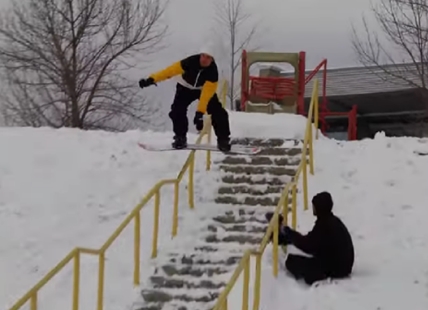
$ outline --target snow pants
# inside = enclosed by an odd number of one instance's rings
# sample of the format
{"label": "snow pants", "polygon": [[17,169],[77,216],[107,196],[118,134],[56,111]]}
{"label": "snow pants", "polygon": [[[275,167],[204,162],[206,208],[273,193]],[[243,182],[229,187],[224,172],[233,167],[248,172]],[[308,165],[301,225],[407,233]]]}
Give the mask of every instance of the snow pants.
{"label": "snow pants", "polygon": [[319,263],[317,259],[300,255],[289,254],[286,260],[285,264],[286,268],[297,280],[302,279],[309,285],[311,285],[316,282],[327,279],[328,277]]}
{"label": "snow pants", "polygon": [[[187,88],[177,83],[174,100],[171,106],[171,111],[169,112],[169,116],[173,124],[173,130],[176,136],[186,136],[189,128],[187,113],[189,105],[200,97],[201,93],[201,90],[195,90]],[[224,139],[230,139],[230,128],[228,114],[226,110],[223,107],[216,93],[210,100],[207,107],[207,114],[211,115],[213,129],[216,135],[219,140]]]}

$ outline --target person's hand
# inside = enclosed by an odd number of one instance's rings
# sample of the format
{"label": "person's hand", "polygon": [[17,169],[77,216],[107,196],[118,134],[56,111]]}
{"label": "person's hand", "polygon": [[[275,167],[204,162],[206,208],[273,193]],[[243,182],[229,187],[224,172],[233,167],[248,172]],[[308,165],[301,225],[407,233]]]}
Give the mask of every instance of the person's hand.
{"label": "person's hand", "polygon": [[193,122],[197,130],[200,131],[203,129],[203,124],[204,126],[203,119],[203,115],[205,115],[201,112],[197,111],[195,114]]}
{"label": "person's hand", "polygon": [[141,79],[139,82],[139,86],[140,88],[144,88],[152,85],[156,85],[156,83],[155,83],[153,78],[150,77],[146,79]]}
{"label": "person's hand", "polygon": [[279,243],[285,245],[291,244],[292,243],[294,230],[287,226],[283,227],[282,228],[279,235],[280,236],[279,239],[280,239]]}

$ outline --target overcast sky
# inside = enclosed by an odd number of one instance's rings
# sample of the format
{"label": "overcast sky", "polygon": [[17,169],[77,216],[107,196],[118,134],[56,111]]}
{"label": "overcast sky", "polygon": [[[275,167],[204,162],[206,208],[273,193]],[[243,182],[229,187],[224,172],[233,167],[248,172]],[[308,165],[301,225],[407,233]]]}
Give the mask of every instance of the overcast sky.
{"label": "overcast sky", "polygon": [[[359,22],[363,12],[369,13],[370,7],[370,0],[245,0],[248,11],[253,13],[254,17],[262,21],[261,29],[265,30],[260,34],[264,42],[261,50],[284,52],[306,51],[308,59],[308,68],[316,66],[323,58],[327,58],[331,66],[336,67],[352,65],[356,64],[350,42],[350,26],[352,21]],[[173,50],[167,51],[168,57],[179,57],[184,54],[194,52],[208,38],[213,22],[212,2],[217,0],[171,0],[168,12]]]}

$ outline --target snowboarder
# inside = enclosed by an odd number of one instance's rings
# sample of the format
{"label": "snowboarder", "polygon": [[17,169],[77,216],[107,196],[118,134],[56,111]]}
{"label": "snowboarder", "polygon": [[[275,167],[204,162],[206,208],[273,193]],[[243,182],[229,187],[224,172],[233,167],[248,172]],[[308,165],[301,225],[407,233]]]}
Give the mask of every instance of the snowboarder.
{"label": "snowboarder", "polygon": [[[347,277],[351,274],[354,262],[354,249],[352,239],[346,227],[341,220],[332,213],[333,201],[329,192],[321,192],[313,197],[312,202],[313,213],[317,218],[316,222],[312,230],[306,235],[302,235],[298,232],[286,226],[280,226],[279,238],[279,245],[286,245],[290,244],[313,257],[293,254],[289,254],[285,262],[286,268],[296,279],[302,279],[309,285],[328,278],[343,278]],[[269,221],[273,213],[265,215]],[[282,215],[279,220],[282,225]]]}
{"label": "snowboarder", "polygon": [[203,115],[206,113],[211,115],[213,128],[217,138],[217,146],[219,150],[225,152],[230,151],[231,147],[230,142],[230,130],[228,113],[223,107],[216,93],[219,75],[217,66],[213,55],[212,46],[209,45],[200,50],[200,53],[188,57],[175,63],[161,71],[151,74],[148,78],[139,80],[139,86],[143,88],[171,78],[175,76],[179,76],[177,82],[175,96],[169,114],[173,124],[174,138],[172,146],[177,149],[182,149],[187,147],[188,120],[187,115],[188,106],[194,101],[199,99],[197,110],[194,117],[193,122],[197,130],[201,131],[203,127]]}

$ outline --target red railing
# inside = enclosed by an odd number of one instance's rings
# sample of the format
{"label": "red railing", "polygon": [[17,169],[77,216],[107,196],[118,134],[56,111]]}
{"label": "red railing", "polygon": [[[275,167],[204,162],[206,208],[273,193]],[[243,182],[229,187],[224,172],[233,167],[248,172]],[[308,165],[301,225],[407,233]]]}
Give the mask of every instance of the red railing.
{"label": "red railing", "polygon": [[250,76],[250,95],[255,96],[271,100],[281,100],[287,96],[296,95],[296,83],[293,78],[273,77],[256,77]]}
{"label": "red railing", "polygon": [[353,105],[353,106],[350,112],[349,111],[348,122],[348,140],[357,140],[357,105]]}
{"label": "red railing", "polygon": [[320,62],[309,75],[305,76],[306,56],[306,52],[299,52],[299,65],[298,69],[302,74],[299,75],[299,80],[296,84],[296,80],[292,78],[276,77],[256,77],[250,76],[247,67],[247,53],[243,49],[242,56],[242,63],[241,68],[242,72],[241,83],[241,110],[244,111],[246,103],[250,94],[252,95],[271,100],[280,100],[287,96],[294,95],[297,90],[297,113],[303,115],[307,115],[304,107],[305,89],[306,84],[310,82],[319,71],[323,68],[322,79],[322,99],[319,108],[319,122],[321,126],[321,130],[324,134],[328,127],[325,117],[331,115],[348,115],[349,122],[348,131],[348,137],[352,140],[356,139],[357,124],[356,115],[357,111],[355,105],[350,112],[342,113],[334,113],[329,111],[327,105],[327,96],[326,92],[327,80],[327,58]]}
{"label": "red railing", "polygon": [[[326,83],[327,79],[327,59],[325,59],[319,63],[311,73],[307,76],[305,76],[304,83],[304,85],[308,84],[321,69],[323,69],[322,88],[322,98],[320,106],[319,104],[320,115],[319,120],[321,127],[321,131],[324,132],[327,130],[327,126],[328,126],[324,116],[328,115],[329,111],[327,107]],[[300,110],[302,115],[306,115],[306,112],[304,110],[304,106],[300,106],[299,112]],[[304,72],[306,71],[301,71]],[[305,88],[304,86],[303,89]]]}
{"label": "red railing", "polygon": [[242,50],[241,63],[241,97],[240,99],[241,111],[245,111],[245,104],[248,99],[247,80],[248,77],[247,72],[247,54],[246,50]]}
{"label": "red railing", "polygon": [[352,109],[348,112],[330,112],[332,111],[325,112],[321,112],[319,116],[321,119],[321,117],[325,119],[326,116],[347,116],[348,118],[348,140],[356,140],[357,138],[357,105],[353,105]]}

